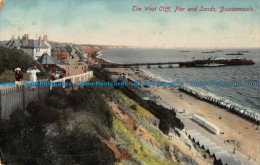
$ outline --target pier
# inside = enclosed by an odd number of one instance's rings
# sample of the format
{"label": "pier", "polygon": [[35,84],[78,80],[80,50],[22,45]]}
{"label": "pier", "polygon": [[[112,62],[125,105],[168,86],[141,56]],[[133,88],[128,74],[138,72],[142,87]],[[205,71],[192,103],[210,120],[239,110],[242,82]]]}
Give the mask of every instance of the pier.
{"label": "pier", "polygon": [[170,65],[168,66],[175,65],[179,65],[180,63],[184,63],[182,62],[165,62],[161,63],[140,63],[124,64],[117,64],[113,63],[109,64],[103,64],[101,65],[103,69],[104,68],[127,68],[134,67],[147,66],[147,68],[151,67],[152,66],[159,66],[157,67],[164,65]]}
{"label": "pier", "polygon": [[134,67],[147,66],[147,68],[151,68],[151,66],[158,66],[158,68],[162,68],[162,65],[166,65],[170,68],[174,67],[171,65],[177,65],[180,67],[207,67],[218,66],[245,65],[253,65],[256,63],[251,60],[243,59],[232,59],[214,58],[216,59],[198,60],[191,61],[185,62],[163,62],[145,63],[138,63],[120,64],[113,63],[105,64],[101,64],[101,67],[104,68],[127,68]]}

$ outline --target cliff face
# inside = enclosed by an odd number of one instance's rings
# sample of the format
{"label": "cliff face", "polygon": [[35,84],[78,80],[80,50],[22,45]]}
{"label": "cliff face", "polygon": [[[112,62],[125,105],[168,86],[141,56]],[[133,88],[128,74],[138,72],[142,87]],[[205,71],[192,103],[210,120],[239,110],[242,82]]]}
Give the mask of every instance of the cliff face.
{"label": "cliff face", "polygon": [[[127,96],[121,91],[112,87],[87,87],[81,90],[86,90],[89,96],[85,96],[88,101],[83,101],[88,104],[88,110],[77,112],[72,122],[72,130],[79,127],[81,131],[94,133],[109,149],[113,154],[115,164],[152,164],[156,165],[161,164],[186,164],[190,163],[195,164],[207,164],[202,157],[194,148],[188,138],[186,138],[184,132],[175,128],[170,128],[170,132],[167,136],[159,129],[160,119],[159,119],[132,99]],[[101,106],[108,106],[105,113],[101,110],[98,114],[94,111],[94,107],[98,107],[99,111]],[[101,100],[104,100],[103,104],[97,103]],[[95,94],[98,94],[98,101],[96,98]],[[176,129],[177,135],[172,129]],[[195,161],[194,157],[199,157]],[[92,81],[98,80],[97,78]]]}
{"label": "cliff face", "polygon": [[4,0],[0,0],[0,9],[4,8],[3,7],[3,3],[6,1]]}
{"label": "cliff face", "polygon": [[[13,164],[26,164],[30,163],[39,164],[103,164],[107,165],[116,164],[147,164],[152,165],[165,164],[205,164],[201,155],[196,151],[183,132],[177,129],[178,125],[174,128],[172,124],[167,136],[159,127],[161,120],[153,114],[159,115],[151,109],[146,109],[134,100],[130,98],[120,90],[112,87],[85,87],[76,91],[67,89],[67,91],[61,88],[54,88],[49,94],[45,103],[33,102],[24,110],[14,112],[9,121],[1,121],[0,130],[0,144],[6,163]],[[101,81],[101,79],[94,78],[92,81]]]}

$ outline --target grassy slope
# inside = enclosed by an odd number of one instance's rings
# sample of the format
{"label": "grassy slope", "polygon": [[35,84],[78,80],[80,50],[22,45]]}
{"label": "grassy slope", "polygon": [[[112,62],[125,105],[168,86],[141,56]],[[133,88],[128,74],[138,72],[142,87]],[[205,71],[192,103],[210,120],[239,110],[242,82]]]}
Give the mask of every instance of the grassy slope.
{"label": "grassy slope", "polygon": [[[111,111],[113,115],[112,125],[111,129],[105,125],[105,123],[101,121],[99,115],[95,114],[91,111],[85,111],[79,112],[75,115],[75,119],[74,126],[85,132],[91,132],[103,138],[107,139],[109,144],[115,147],[109,146],[116,156],[118,151],[120,153],[117,160],[117,164],[172,164],[176,164],[178,158],[178,154],[176,155],[169,153],[169,146],[171,145],[178,150],[177,147],[170,143],[165,135],[158,129],[158,123],[155,127],[154,123],[158,122],[158,119],[151,114],[150,112],[138,105],[138,104],[118,90],[114,89],[110,87],[98,87],[96,92],[98,92],[103,93],[99,99],[100,100],[105,100],[107,104],[111,107]],[[105,93],[109,93],[112,98],[113,99],[109,99]],[[136,110],[129,108],[133,105],[136,105]],[[91,99],[91,103],[95,104],[96,101]],[[127,153],[126,157],[122,151],[128,152]],[[100,88],[103,90],[100,92]]]}

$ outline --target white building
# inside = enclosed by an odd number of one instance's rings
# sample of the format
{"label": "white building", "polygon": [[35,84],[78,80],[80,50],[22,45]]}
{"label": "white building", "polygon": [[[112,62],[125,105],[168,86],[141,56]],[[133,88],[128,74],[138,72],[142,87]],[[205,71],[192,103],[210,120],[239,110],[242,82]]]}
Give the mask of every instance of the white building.
{"label": "white building", "polygon": [[36,60],[38,60],[38,58],[42,56],[42,54],[46,53],[49,55],[51,55],[51,46],[48,42],[48,40],[47,35],[44,35],[43,40],[40,36],[38,40],[29,39],[29,38],[28,34],[25,34],[22,38],[21,40],[19,36],[18,36],[17,40],[16,38],[15,40],[13,36],[10,41],[7,43],[7,47],[11,49],[20,49],[22,50]]}

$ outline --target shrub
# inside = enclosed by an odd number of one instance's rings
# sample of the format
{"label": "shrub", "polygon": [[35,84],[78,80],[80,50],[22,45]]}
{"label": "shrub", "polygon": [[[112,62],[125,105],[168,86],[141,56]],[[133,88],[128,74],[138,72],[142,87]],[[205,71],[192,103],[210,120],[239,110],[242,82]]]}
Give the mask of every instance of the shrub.
{"label": "shrub", "polygon": [[30,56],[26,54],[21,50],[4,48],[5,47],[0,47],[0,74],[4,72],[6,70],[10,70],[14,71],[16,69],[14,68],[20,67],[22,71],[23,72],[25,73],[29,67],[33,64],[36,64],[37,68],[41,71],[39,74],[36,75],[43,77],[46,73],[44,69],[35,61]]}
{"label": "shrub", "polygon": [[42,112],[45,108],[43,103],[38,101],[33,101],[31,102],[30,102],[26,109],[30,114],[34,115],[40,112],[41,110]]}
{"label": "shrub", "polygon": [[52,89],[49,93],[46,99],[46,102],[48,106],[51,106],[59,109],[63,109],[68,107],[69,105],[67,98],[67,94],[65,90],[61,87],[56,87]]}
{"label": "shrub", "polygon": [[136,105],[134,105],[134,104],[129,107],[133,110],[137,110]]}
{"label": "shrub", "polygon": [[170,128],[177,128],[181,130],[184,128],[184,124],[181,121],[181,120],[176,117],[176,113],[172,110],[166,108],[160,105],[157,105],[155,102],[151,101],[145,101],[143,100],[137,95],[126,87],[121,87],[120,89],[125,95],[134,100],[141,106],[148,110],[155,116],[159,119],[160,119],[159,129],[166,134],[168,134]]}
{"label": "shrub", "polygon": [[34,122],[31,117],[25,116],[23,110],[16,110],[10,115],[10,120],[0,121],[0,143],[2,151],[4,156],[5,164],[28,164],[33,162],[35,165],[46,164],[52,164],[53,158],[48,149],[47,145],[44,140],[44,133],[40,131],[36,132],[33,128]]}
{"label": "shrub", "polygon": [[71,92],[68,96],[68,99],[71,105],[76,106],[81,105],[83,102],[83,98],[82,94],[78,91],[74,91],[76,90],[72,91]]}
{"label": "shrub", "polygon": [[57,147],[61,150],[59,151],[61,155],[69,155],[71,156],[66,159],[69,160],[74,159],[76,163],[81,164],[87,165],[110,164],[114,164],[115,160],[115,158],[112,151],[107,147],[107,145],[102,142],[98,137],[93,134],[89,133],[84,133],[77,129],[76,129],[69,135],[65,135],[61,138],[61,142],[60,142]]}

